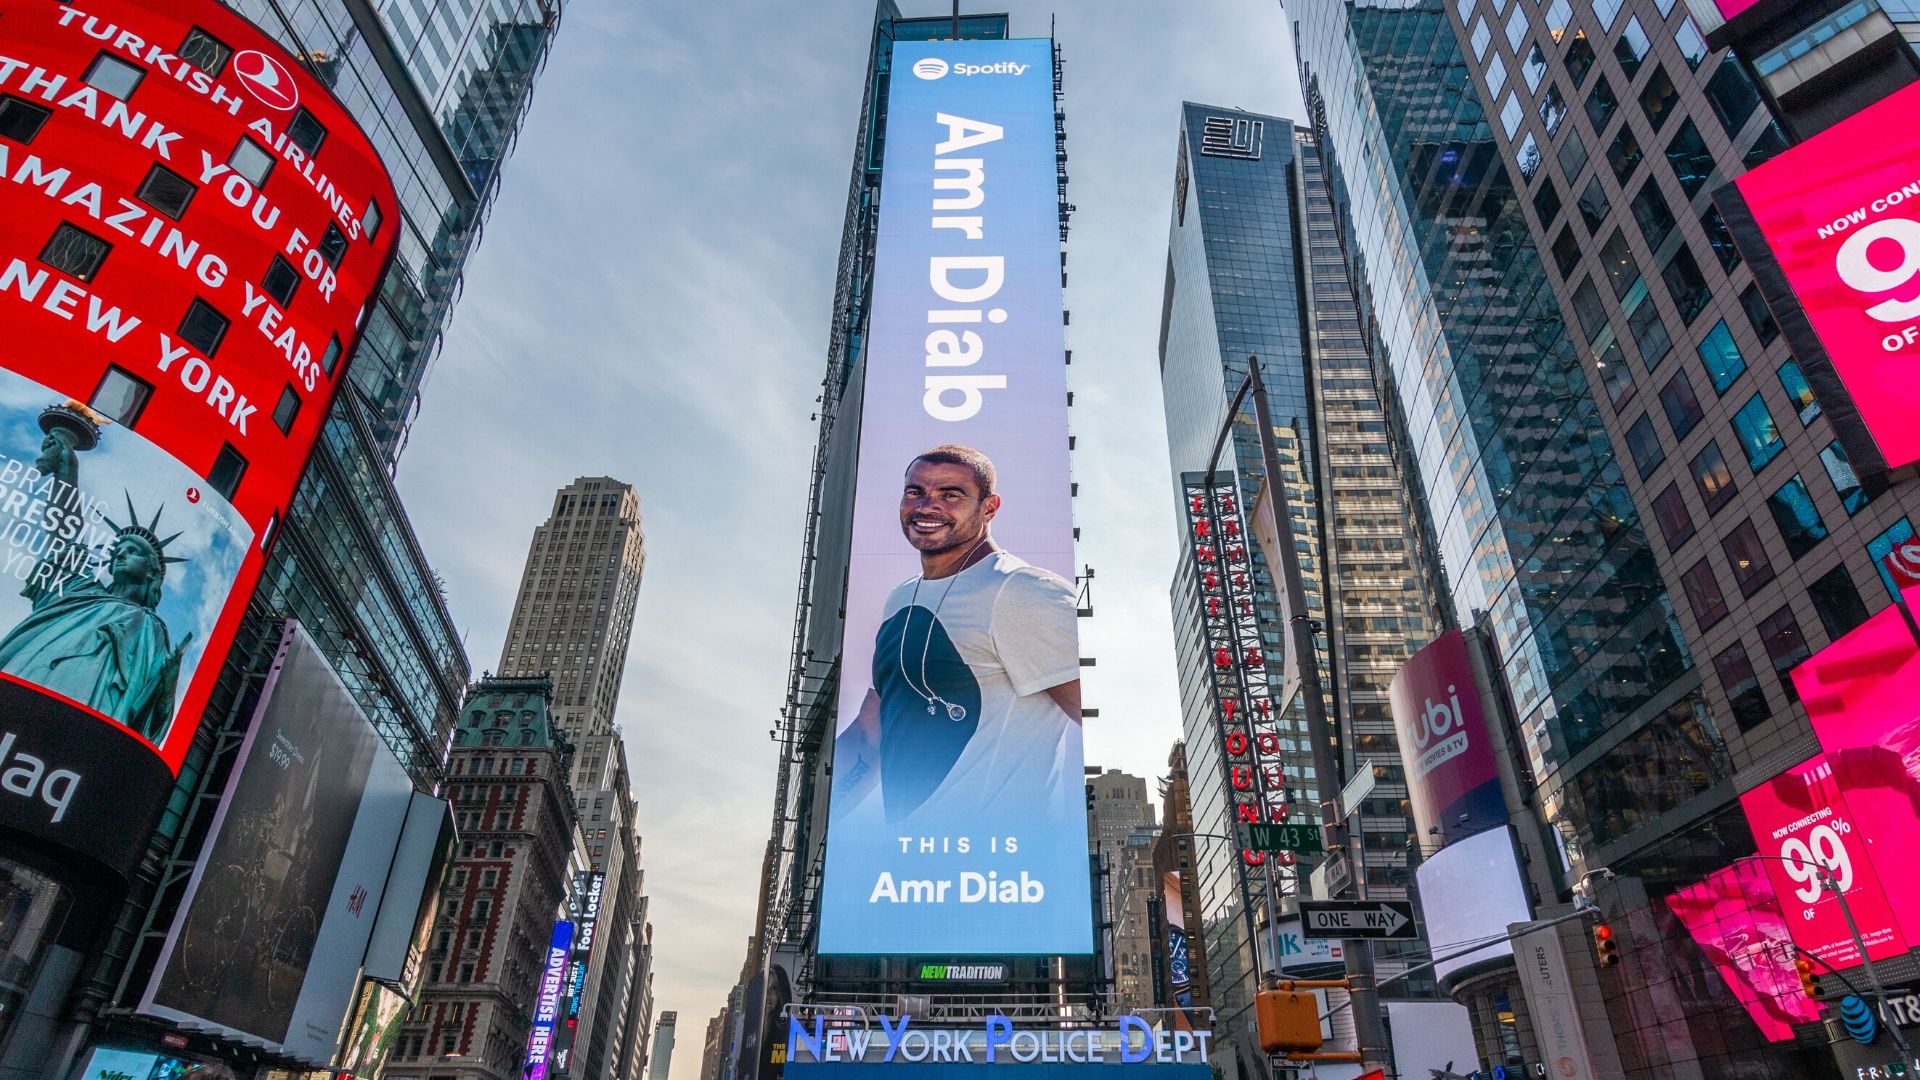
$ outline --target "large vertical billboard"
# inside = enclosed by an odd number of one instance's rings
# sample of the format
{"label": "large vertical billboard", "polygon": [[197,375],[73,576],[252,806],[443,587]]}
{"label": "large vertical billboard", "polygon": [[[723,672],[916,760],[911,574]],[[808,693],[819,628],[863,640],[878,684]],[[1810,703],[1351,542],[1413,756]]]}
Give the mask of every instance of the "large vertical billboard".
{"label": "large vertical billboard", "polygon": [[858,465],[819,944],[822,954],[1086,954],[1092,951],[1067,433],[1051,43],[1047,40],[898,42],[894,46]]}
{"label": "large vertical billboard", "polygon": [[24,791],[7,787],[1,825],[75,850],[120,873],[132,863],[183,759],[272,537],[319,431],[395,242],[395,194],[371,144],[327,87],[243,17],[211,0],[94,0],[73,4],[0,0],[0,382],[0,756],[40,777]]}
{"label": "large vertical billboard", "polygon": [[[1520,871],[1513,838],[1508,829],[1485,831],[1455,842],[1427,857],[1415,871],[1424,926],[1433,954],[1450,956],[1434,965],[1436,977],[1445,981],[1453,972],[1512,955],[1514,946],[1505,939],[1511,924],[1532,920],[1532,912]],[[1486,947],[1461,956],[1457,947],[1479,941],[1492,941]]]}
{"label": "large vertical billboard", "polygon": [[[1911,84],[1736,179],[1735,184],[1749,216],[1794,297],[1768,296],[1802,359],[1822,351],[1839,385],[1822,388],[1821,403],[1837,415],[1856,416],[1889,469],[1920,460],[1920,427],[1911,420],[1920,407],[1920,384],[1910,374],[1920,355],[1920,178],[1920,129],[1912,121],[1920,111],[1920,86]],[[1809,378],[1824,378],[1826,365],[1808,364]]]}
{"label": "large vertical billboard", "polygon": [[1820,1019],[1821,1005],[1805,996],[1796,971],[1792,929],[1760,859],[1741,859],[1695,884],[1668,895],[1665,905],[1682,921],[1709,961],[1769,1042],[1793,1039],[1793,1024]]}
{"label": "large vertical billboard", "polygon": [[546,1080],[553,1057],[555,1028],[559,1017],[568,961],[574,936],[574,923],[562,920],[556,923],[543,962],[523,1075],[529,1080]]}
{"label": "large vertical billboard", "polygon": [[1389,685],[1390,704],[1417,831],[1421,836],[1438,835],[1444,844],[1506,824],[1507,818],[1491,736],[1481,706],[1464,633],[1456,627],[1445,632],[1410,657]]}
{"label": "large vertical billboard", "polygon": [[141,1012],[259,1044],[319,1068],[332,1063],[360,975],[413,794],[409,777],[304,630],[289,621],[226,793],[139,1007]]}

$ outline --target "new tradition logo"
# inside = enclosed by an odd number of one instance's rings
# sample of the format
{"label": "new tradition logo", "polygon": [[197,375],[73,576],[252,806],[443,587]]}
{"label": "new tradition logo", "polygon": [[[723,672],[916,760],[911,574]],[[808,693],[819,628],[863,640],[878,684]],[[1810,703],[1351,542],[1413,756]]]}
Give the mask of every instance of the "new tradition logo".
{"label": "new tradition logo", "polygon": [[233,56],[233,72],[248,93],[267,107],[279,111],[290,111],[299,104],[298,88],[290,71],[275,58],[256,50],[246,50]]}
{"label": "new tradition logo", "polygon": [[924,80],[932,80],[941,78],[948,74],[949,66],[945,60],[935,57],[927,57],[915,62],[912,68],[915,75]]}

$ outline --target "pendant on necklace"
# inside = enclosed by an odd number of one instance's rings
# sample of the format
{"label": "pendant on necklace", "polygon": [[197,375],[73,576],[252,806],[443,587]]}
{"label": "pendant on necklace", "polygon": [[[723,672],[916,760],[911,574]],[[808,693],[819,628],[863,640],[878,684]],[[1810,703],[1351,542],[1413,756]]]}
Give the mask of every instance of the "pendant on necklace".
{"label": "pendant on necklace", "polygon": [[933,703],[929,702],[927,706],[927,711],[928,715],[936,715],[936,709]]}

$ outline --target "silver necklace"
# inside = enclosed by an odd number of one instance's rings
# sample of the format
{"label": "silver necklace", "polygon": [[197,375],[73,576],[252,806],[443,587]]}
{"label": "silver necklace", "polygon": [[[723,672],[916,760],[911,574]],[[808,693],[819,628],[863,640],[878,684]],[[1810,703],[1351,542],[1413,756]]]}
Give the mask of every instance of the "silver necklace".
{"label": "silver necklace", "polygon": [[962,705],[948,701],[932,689],[927,673],[927,666],[932,634],[937,623],[937,617],[960,574],[970,567],[972,557],[989,538],[983,536],[969,551],[960,568],[950,577],[932,613],[924,640],[920,665],[920,686],[915,686],[905,665],[906,629],[911,620],[910,612],[917,606],[917,596],[924,577],[917,577],[907,610],[909,614],[907,622],[903,624],[898,653],[898,665],[903,680],[910,689],[925,702],[928,715],[938,715],[938,707],[943,707],[949,719],[957,724],[967,718],[967,709]]}

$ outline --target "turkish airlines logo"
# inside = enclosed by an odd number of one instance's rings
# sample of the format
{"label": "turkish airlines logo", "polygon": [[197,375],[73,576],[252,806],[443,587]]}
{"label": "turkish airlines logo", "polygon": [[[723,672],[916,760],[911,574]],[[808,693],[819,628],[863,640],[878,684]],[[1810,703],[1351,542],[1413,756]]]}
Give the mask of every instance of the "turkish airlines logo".
{"label": "turkish airlines logo", "polygon": [[915,62],[912,67],[913,73],[922,80],[934,80],[944,77],[949,71],[949,65],[945,60],[935,57],[927,57]]}
{"label": "turkish airlines logo", "polygon": [[290,111],[299,104],[298,88],[290,71],[276,59],[255,49],[236,53],[233,59],[232,71],[248,93],[267,107],[279,111]]}
{"label": "turkish airlines logo", "polygon": [[1902,590],[1920,585],[1920,541],[1910,540],[1896,543],[1892,551],[1882,558],[1894,580],[1898,589]]}

